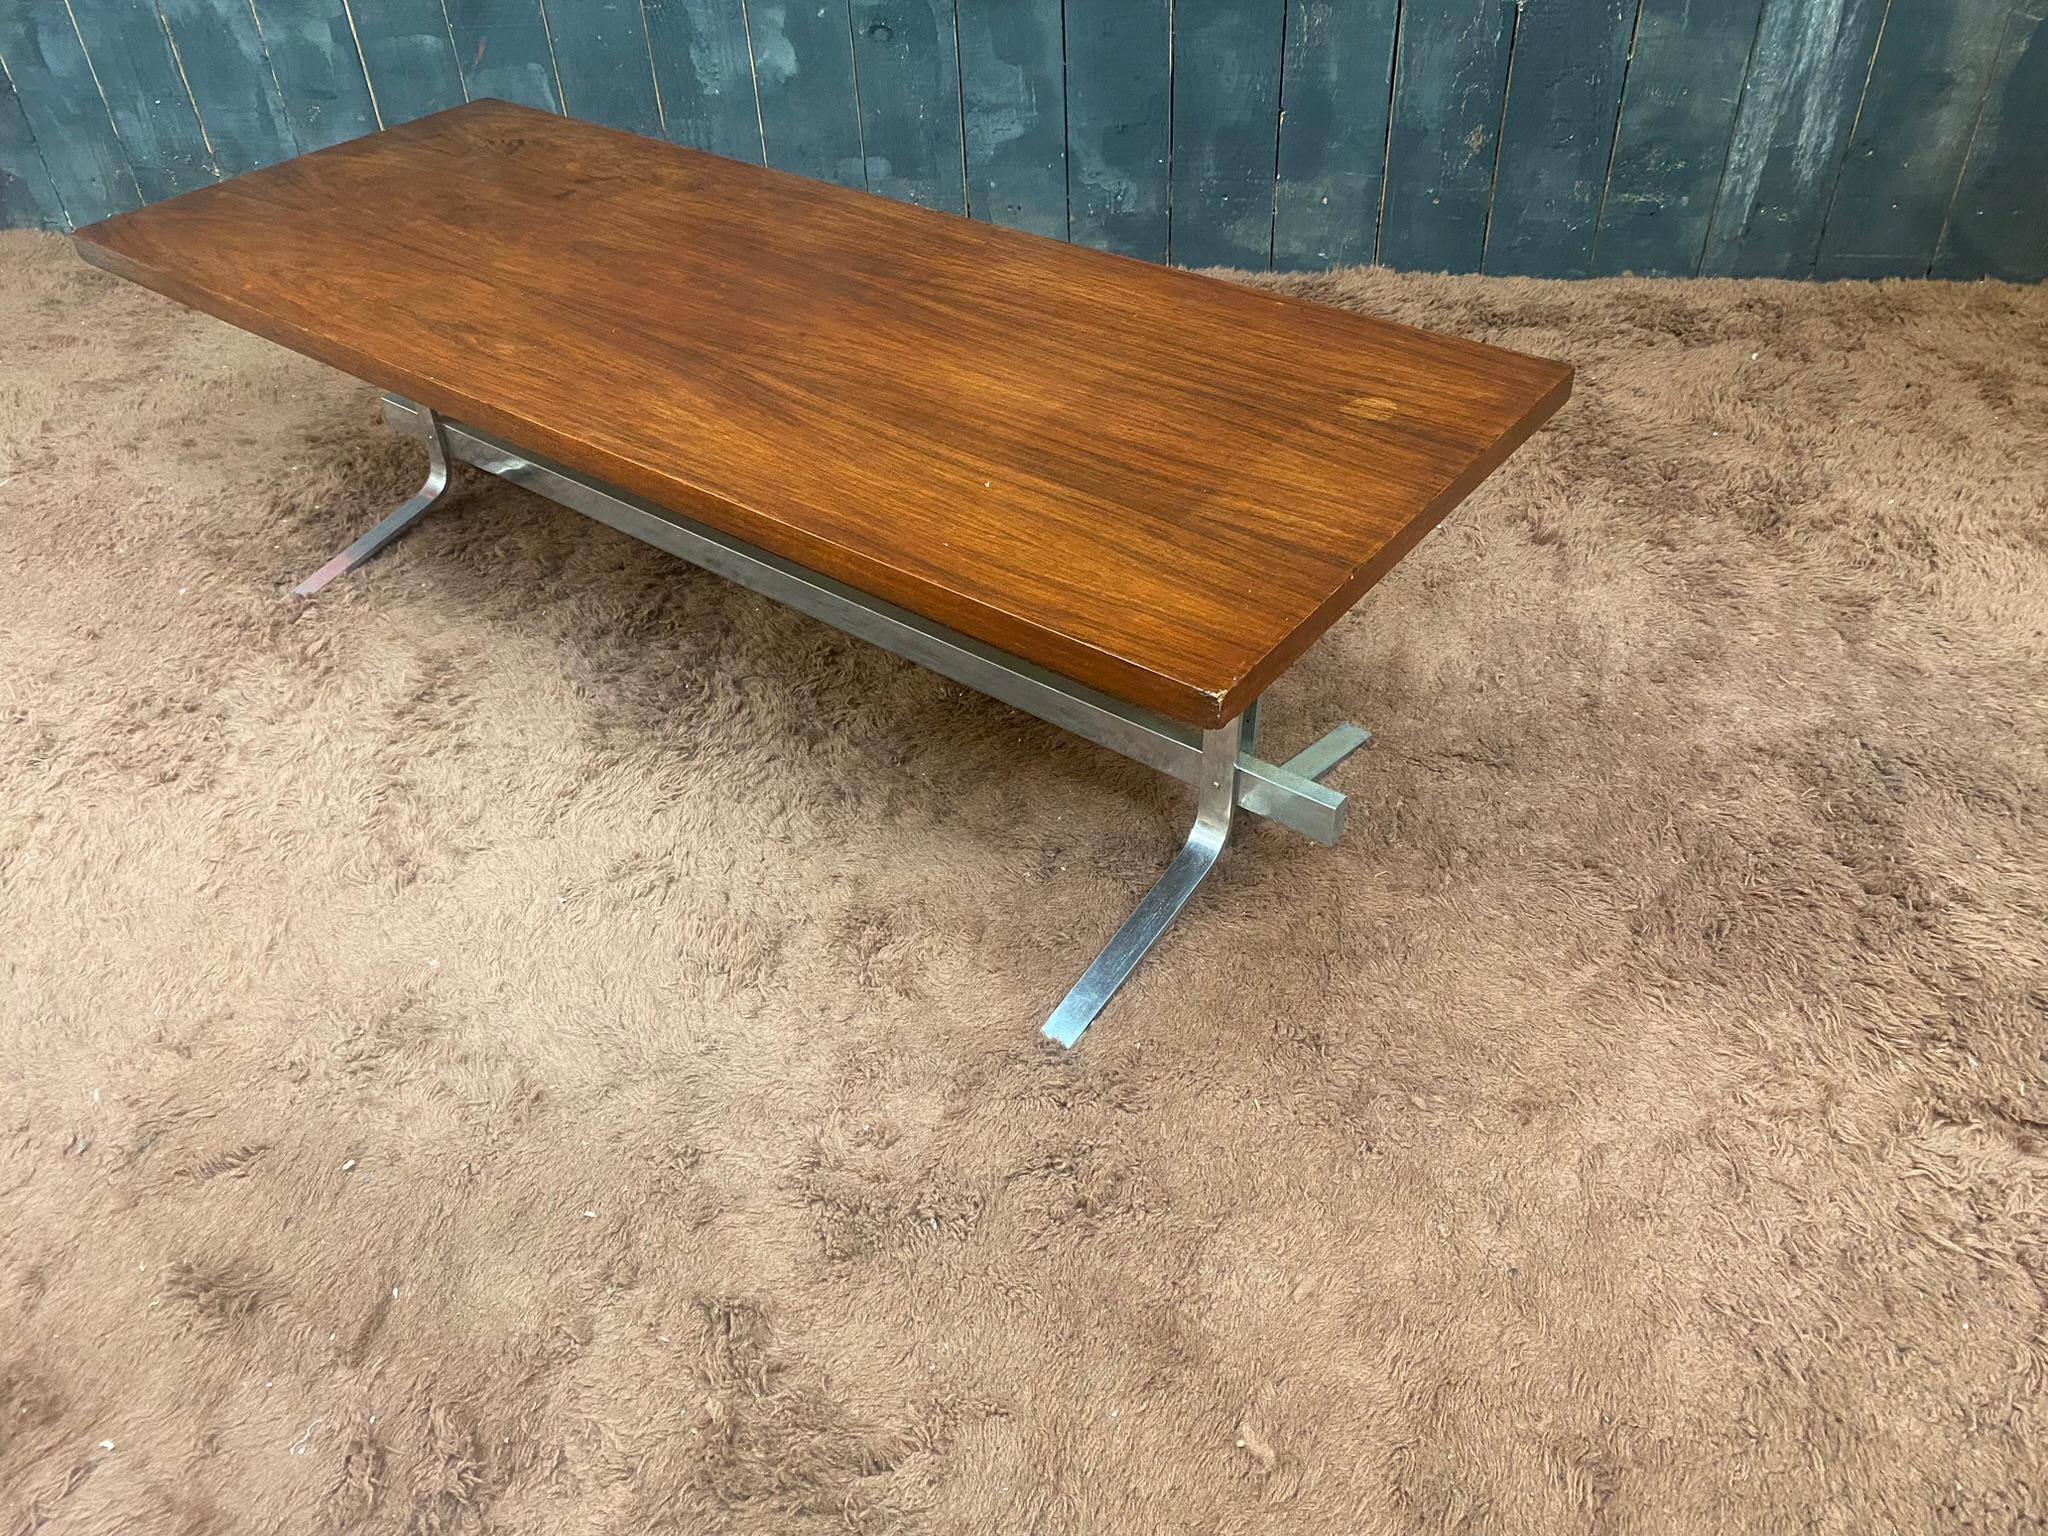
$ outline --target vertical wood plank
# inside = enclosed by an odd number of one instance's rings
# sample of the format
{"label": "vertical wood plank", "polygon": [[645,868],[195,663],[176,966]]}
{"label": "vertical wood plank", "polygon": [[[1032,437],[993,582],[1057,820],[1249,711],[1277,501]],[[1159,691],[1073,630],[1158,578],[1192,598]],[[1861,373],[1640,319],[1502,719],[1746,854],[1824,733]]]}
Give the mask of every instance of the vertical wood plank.
{"label": "vertical wood plank", "polygon": [[1742,276],[1805,276],[1812,271],[1850,127],[1867,78],[1885,8],[1884,0],[1766,0],[1701,270],[1708,273]]}
{"label": "vertical wood plank", "polygon": [[71,0],[71,13],[145,203],[203,186],[217,178],[213,159],[162,24],[154,8],[127,0]]}
{"label": "vertical wood plank", "polygon": [[740,0],[645,0],[645,13],[667,137],[673,142],[756,163],[764,157],[752,62],[747,45],[747,20]]}
{"label": "vertical wood plank", "polygon": [[1154,261],[1166,260],[1170,138],[1171,0],[1066,0],[1067,76],[1067,152],[1069,160],[1071,238],[1080,243]]}
{"label": "vertical wood plank", "polygon": [[1156,260],[1311,269],[1352,262],[1561,275],[1619,271],[1854,276],[1920,272],[2038,276],[2048,261],[2044,0],[1831,0],[1521,0],[1455,0],[1091,0],[957,0],[917,0],[190,0],[0,3],[0,57],[16,72],[0,105],[0,188],[24,222],[80,222],[479,95],[497,95],[748,159],[767,158],[790,169]]}
{"label": "vertical wood plank", "polygon": [[556,0],[546,11],[564,111],[575,117],[651,137],[662,136],[661,116],[657,101],[649,40],[639,0]]}
{"label": "vertical wood plank", "polygon": [[1174,74],[1172,184],[1169,240],[1171,261],[1180,266],[1229,266],[1265,270],[1271,264],[1285,0],[1176,0],[1174,19]]}
{"label": "vertical wood plank", "polygon": [[1273,251],[1274,267],[1284,270],[1311,270],[1367,263],[1373,259],[1388,131],[1388,111],[1399,0],[1288,0]]}
{"label": "vertical wood plank", "polygon": [[440,0],[351,0],[350,9],[379,119],[387,128],[463,103],[465,97],[447,19]]}
{"label": "vertical wood plank", "polygon": [[33,133],[4,67],[0,67],[0,228],[68,229],[71,223],[34,140]]}
{"label": "vertical wood plank", "polygon": [[257,19],[292,133],[301,151],[309,151],[375,131],[377,124],[366,76],[347,10],[341,0],[254,0]]}
{"label": "vertical wood plank", "polygon": [[1596,238],[1593,267],[1598,274],[1692,275],[1698,270],[1760,19],[1761,0],[1644,0],[1636,27],[1613,158]]}
{"label": "vertical wood plank", "polygon": [[872,191],[919,205],[965,212],[960,88],[952,0],[852,0],[855,55],[860,90],[867,183]]}
{"label": "vertical wood plank", "polygon": [[2048,7],[2039,0],[2024,0],[2012,11],[1934,261],[1932,275],[1945,278],[1995,277],[2018,282],[2048,279],[2048,114]]}
{"label": "vertical wood plank", "polygon": [[747,13],[766,157],[770,165],[855,188],[866,185],[860,134],[860,111],[851,42],[848,0],[748,0]]}
{"label": "vertical wood plank", "polygon": [[1596,232],[1639,0],[1572,0],[1526,7],[1517,26],[1483,264],[1486,272],[1516,275],[1583,276],[1591,273]]}
{"label": "vertical wood plank", "polygon": [[1060,0],[959,0],[958,13],[969,210],[974,217],[1056,238],[1068,236],[1063,26]]}
{"label": "vertical wood plank", "polygon": [[2006,26],[2010,0],[1893,0],[1829,211],[1815,272],[1818,277],[1923,276],[1929,268]]}
{"label": "vertical wood plank", "polygon": [[160,12],[220,173],[228,176],[280,162],[298,151],[254,16],[246,0],[159,0]]}
{"label": "vertical wood plank", "polygon": [[5,67],[47,171],[73,223],[85,224],[140,205],[142,196],[70,18],[61,6],[0,5],[0,65]]}
{"label": "vertical wood plank", "polygon": [[466,96],[470,98],[495,97],[547,111],[562,111],[545,15],[538,0],[443,0]]}
{"label": "vertical wood plank", "polygon": [[1377,259],[1388,266],[1422,270],[1475,271],[1481,263],[1512,38],[1513,0],[1411,0],[1403,7],[1396,61],[1385,190]]}

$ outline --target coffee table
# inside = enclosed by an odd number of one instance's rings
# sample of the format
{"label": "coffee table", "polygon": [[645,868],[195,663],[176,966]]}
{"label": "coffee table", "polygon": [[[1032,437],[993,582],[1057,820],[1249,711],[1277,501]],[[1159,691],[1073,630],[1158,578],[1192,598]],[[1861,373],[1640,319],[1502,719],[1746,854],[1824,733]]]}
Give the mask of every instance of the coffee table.
{"label": "coffee table", "polygon": [[1563,364],[933,212],[499,102],[479,101],[111,218],[75,232],[84,259],[384,388],[389,422],[423,441],[430,467],[422,490],[293,589],[303,599],[365,562],[444,498],[455,459],[487,470],[1194,785],[1196,818],[1184,846],[1043,1025],[1070,1047],[1165,930],[1218,858],[1239,810],[1333,844],[1347,800],[1319,781],[1369,737],[1345,725],[1279,763],[1259,755],[1256,704],[1267,687],[1569,396],[1572,372]]}

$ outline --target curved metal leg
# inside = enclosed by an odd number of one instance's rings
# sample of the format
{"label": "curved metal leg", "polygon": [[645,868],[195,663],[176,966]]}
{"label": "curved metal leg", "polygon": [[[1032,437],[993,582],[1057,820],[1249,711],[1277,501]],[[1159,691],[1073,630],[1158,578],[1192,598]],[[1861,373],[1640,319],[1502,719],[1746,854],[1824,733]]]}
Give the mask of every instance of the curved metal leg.
{"label": "curved metal leg", "polygon": [[428,474],[420,490],[293,589],[294,596],[310,597],[334,580],[366,562],[406,530],[443,497],[449,482],[449,451],[443,421],[435,412],[422,409],[429,460]]}
{"label": "curved metal leg", "polygon": [[1043,1034],[1071,1048],[1163,933],[1216,862],[1228,837],[1236,795],[1236,777],[1243,719],[1203,734],[1200,794],[1196,820],[1187,842],[1043,1026]]}

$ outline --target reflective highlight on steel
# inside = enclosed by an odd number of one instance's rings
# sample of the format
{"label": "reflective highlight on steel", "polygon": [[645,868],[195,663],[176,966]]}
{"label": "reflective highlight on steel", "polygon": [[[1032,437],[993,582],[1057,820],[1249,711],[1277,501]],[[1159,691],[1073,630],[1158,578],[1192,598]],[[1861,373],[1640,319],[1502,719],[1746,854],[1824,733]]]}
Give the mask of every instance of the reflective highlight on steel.
{"label": "reflective highlight on steel", "polygon": [[1242,719],[1204,733],[1201,781],[1196,821],[1183,847],[1045,1023],[1042,1032],[1064,1047],[1072,1047],[1158,940],[1217,861],[1228,838],[1236,796],[1235,787]]}
{"label": "reflective highlight on steel", "polygon": [[415,416],[424,426],[414,426],[414,433],[423,436],[429,453],[429,472],[420,490],[292,590],[297,597],[311,597],[339,577],[361,566],[410,528],[417,519],[441,500],[449,483],[449,458],[447,437],[442,419],[432,410],[418,409]]}
{"label": "reflective highlight on steel", "polygon": [[1258,702],[1220,729],[1200,732],[1090,689],[639,497],[516,450],[479,429],[448,423],[431,410],[389,395],[383,405],[390,426],[427,442],[431,467],[423,489],[294,590],[306,597],[372,557],[440,499],[447,487],[449,459],[460,459],[988,695],[1199,787],[1197,816],[1186,843],[1042,1027],[1046,1036],[1071,1047],[1159,939],[1218,860],[1238,807],[1326,844],[1335,843],[1344,825],[1346,797],[1316,781],[1372,738],[1356,725],[1339,726],[1280,766],[1257,757]]}

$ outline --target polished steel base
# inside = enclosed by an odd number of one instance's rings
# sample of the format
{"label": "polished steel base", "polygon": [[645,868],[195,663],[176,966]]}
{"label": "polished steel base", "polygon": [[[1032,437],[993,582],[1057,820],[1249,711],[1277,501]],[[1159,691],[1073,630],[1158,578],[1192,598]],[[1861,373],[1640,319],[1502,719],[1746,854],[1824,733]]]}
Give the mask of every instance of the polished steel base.
{"label": "polished steel base", "polygon": [[368,558],[434,503],[445,487],[448,458],[461,459],[1025,711],[1199,787],[1198,812],[1188,842],[1046,1022],[1044,1032],[1067,1047],[1073,1044],[1161,936],[1220,855],[1236,809],[1267,818],[1324,844],[1334,844],[1342,831],[1347,798],[1316,781],[1371,739],[1357,726],[1341,725],[1281,765],[1256,757],[1257,705],[1221,729],[1199,732],[1081,685],[641,498],[525,453],[479,430],[444,421],[433,412],[396,397],[385,397],[385,415],[395,430],[426,439],[433,468],[421,492],[295,590],[305,596]]}
{"label": "polished steel base", "polygon": [[429,472],[420,490],[292,590],[295,596],[310,597],[341,576],[361,566],[411,527],[418,518],[440,501],[447,489],[449,478],[448,443],[441,418],[431,410],[415,410],[415,431],[425,439],[429,457]]}
{"label": "polished steel base", "polygon": [[1219,858],[1230,830],[1236,799],[1235,781],[1243,719],[1204,733],[1203,776],[1199,785],[1197,819],[1182,849],[1044,1024],[1043,1032],[1063,1046],[1071,1048],[1160,937]]}

